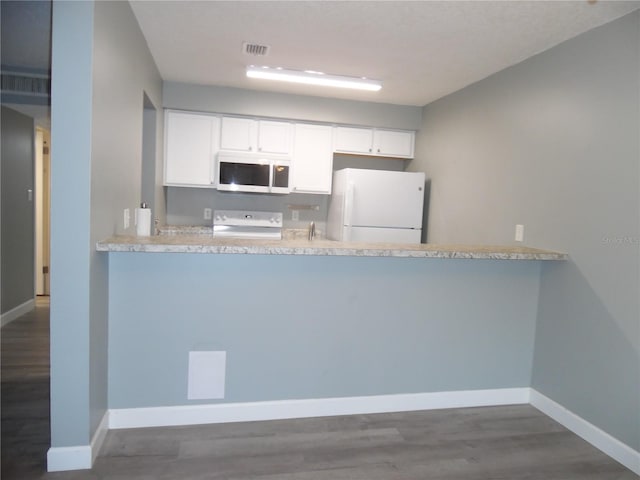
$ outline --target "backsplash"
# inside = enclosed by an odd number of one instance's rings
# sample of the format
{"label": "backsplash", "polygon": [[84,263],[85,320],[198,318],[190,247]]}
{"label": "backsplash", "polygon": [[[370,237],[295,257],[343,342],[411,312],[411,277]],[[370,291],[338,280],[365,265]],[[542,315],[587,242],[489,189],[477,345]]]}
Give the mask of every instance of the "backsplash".
{"label": "backsplash", "polygon": [[[228,192],[221,192],[211,189],[184,188],[178,187],[167,187],[167,225],[212,225],[212,220],[204,220],[204,208],[212,209],[274,211],[283,213],[284,228],[306,228],[312,220],[323,230],[327,215],[329,197],[325,195],[295,194],[281,195]],[[299,218],[297,222],[291,219],[293,211],[290,207],[297,208]]]}
{"label": "backsplash", "polygon": [[[204,208],[212,209],[274,211],[283,212],[284,229],[306,229],[311,221],[315,222],[317,230],[326,231],[326,222],[329,199],[329,195],[318,195],[294,193],[286,195],[242,193],[236,192],[224,192],[206,188],[166,187],[166,199],[167,225],[212,225],[212,219],[204,220]],[[401,160],[351,155],[334,154],[334,170],[346,168],[361,168],[403,171],[408,161]],[[292,218],[293,208],[298,212],[298,220],[294,222]]]}

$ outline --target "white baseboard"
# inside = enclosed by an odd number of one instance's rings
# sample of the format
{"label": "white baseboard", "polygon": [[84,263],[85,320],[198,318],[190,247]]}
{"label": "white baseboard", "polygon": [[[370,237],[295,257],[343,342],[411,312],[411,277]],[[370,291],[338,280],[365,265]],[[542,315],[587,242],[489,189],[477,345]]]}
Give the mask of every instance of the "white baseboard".
{"label": "white baseboard", "polygon": [[93,436],[90,445],[86,445],[67,447],[51,447],[47,453],[47,471],[51,472],[62,471],[90,469],[94,462],[105,439],[108,430],[109,420],[109,412],[107,411],[104,415]]}
{"label": "white baseboard", "polygon": [[640,476],[640,453],[605,432],[534,389],[526,388],[517,388],[371,396],[217,404],[121,409],[113,409],[106,412],[89,445],[85,446],[51,448],[48,453],[48,471],[87,469],[91,467],[104,441],[108,429],[136,428],[204,424],[342,415],[409,411],[518,404],[530,404]]}
{"label": "white baseboard", "polygon": [[515,404],[525,404],[529,402],[529,388],[510,388],[504,389],[461,391],[336,398],[273,401],[242,403],[197,405],[123,409],[112,409],[109,413],[109,428],[114,429],[238,422],[343,415],[408,411]]}
{"label": "white baseboard", "polygon": [[92,465],[92,454],[90,445],[83,446],[61,447],[51,447],[47,453],[47,471],[50,472],[74,470],[90,469]]}
{"label": "white baseboard", "polygon": [[594,446],[635,473],[640,475],[640,453],[610,435],[534,389],[531,389],[530,402],[533,406]]}
{"label": "white baseboard", "polygon": [[35,299],[31,299],[27,301],[0,315],[0,326],[3,327],[19,317],[29,312],[35,308]]}
{"label": "white baseboard", "polygon": [[91,443],[91,463],[92,465],[98,455],[106,437],[109,427],[109,418],[110,414],[109,411],[106,411],[103,416],[93,436]]}

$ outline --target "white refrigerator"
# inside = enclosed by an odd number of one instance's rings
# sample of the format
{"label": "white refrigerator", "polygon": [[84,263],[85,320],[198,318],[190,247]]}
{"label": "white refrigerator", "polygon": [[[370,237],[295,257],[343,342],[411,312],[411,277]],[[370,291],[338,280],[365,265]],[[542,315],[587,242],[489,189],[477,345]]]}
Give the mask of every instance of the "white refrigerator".
{"label": "white refrigerator", "polygon": [[332,240],[362,242],[411,243],[416,244],[421,242],[422,219],[424,200],[425,176],[424,172],[402,172],[347,168],[334,172],[331,196],[329,206],[327,224],[327,237]]}

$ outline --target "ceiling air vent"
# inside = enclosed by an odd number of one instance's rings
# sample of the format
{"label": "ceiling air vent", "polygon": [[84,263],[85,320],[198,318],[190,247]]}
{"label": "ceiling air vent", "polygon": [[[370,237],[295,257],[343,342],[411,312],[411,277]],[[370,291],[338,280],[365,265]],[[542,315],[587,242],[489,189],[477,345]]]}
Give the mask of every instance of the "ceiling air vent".
{"label": "ceiling air vent", "polygon": [[270,46],[252,43],[244,42],[243,45],[243,49],[244,53],[248,55],[259,56],[265,56],[269,54]]}

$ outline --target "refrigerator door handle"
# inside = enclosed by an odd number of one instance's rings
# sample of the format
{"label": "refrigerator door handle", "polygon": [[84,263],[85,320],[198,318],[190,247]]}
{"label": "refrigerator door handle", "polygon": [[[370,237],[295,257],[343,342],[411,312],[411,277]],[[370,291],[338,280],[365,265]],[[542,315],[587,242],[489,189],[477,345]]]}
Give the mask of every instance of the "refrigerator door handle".
{"label": "refrigerator door handle", "polygon": [[353,181],[349,181],[347,185],[344,210],[345,214],[345,226],[347,227],[345,233],[345,241],[351,241],[352,226],[352,219],[354,203],[355,189],[355,185]]}

